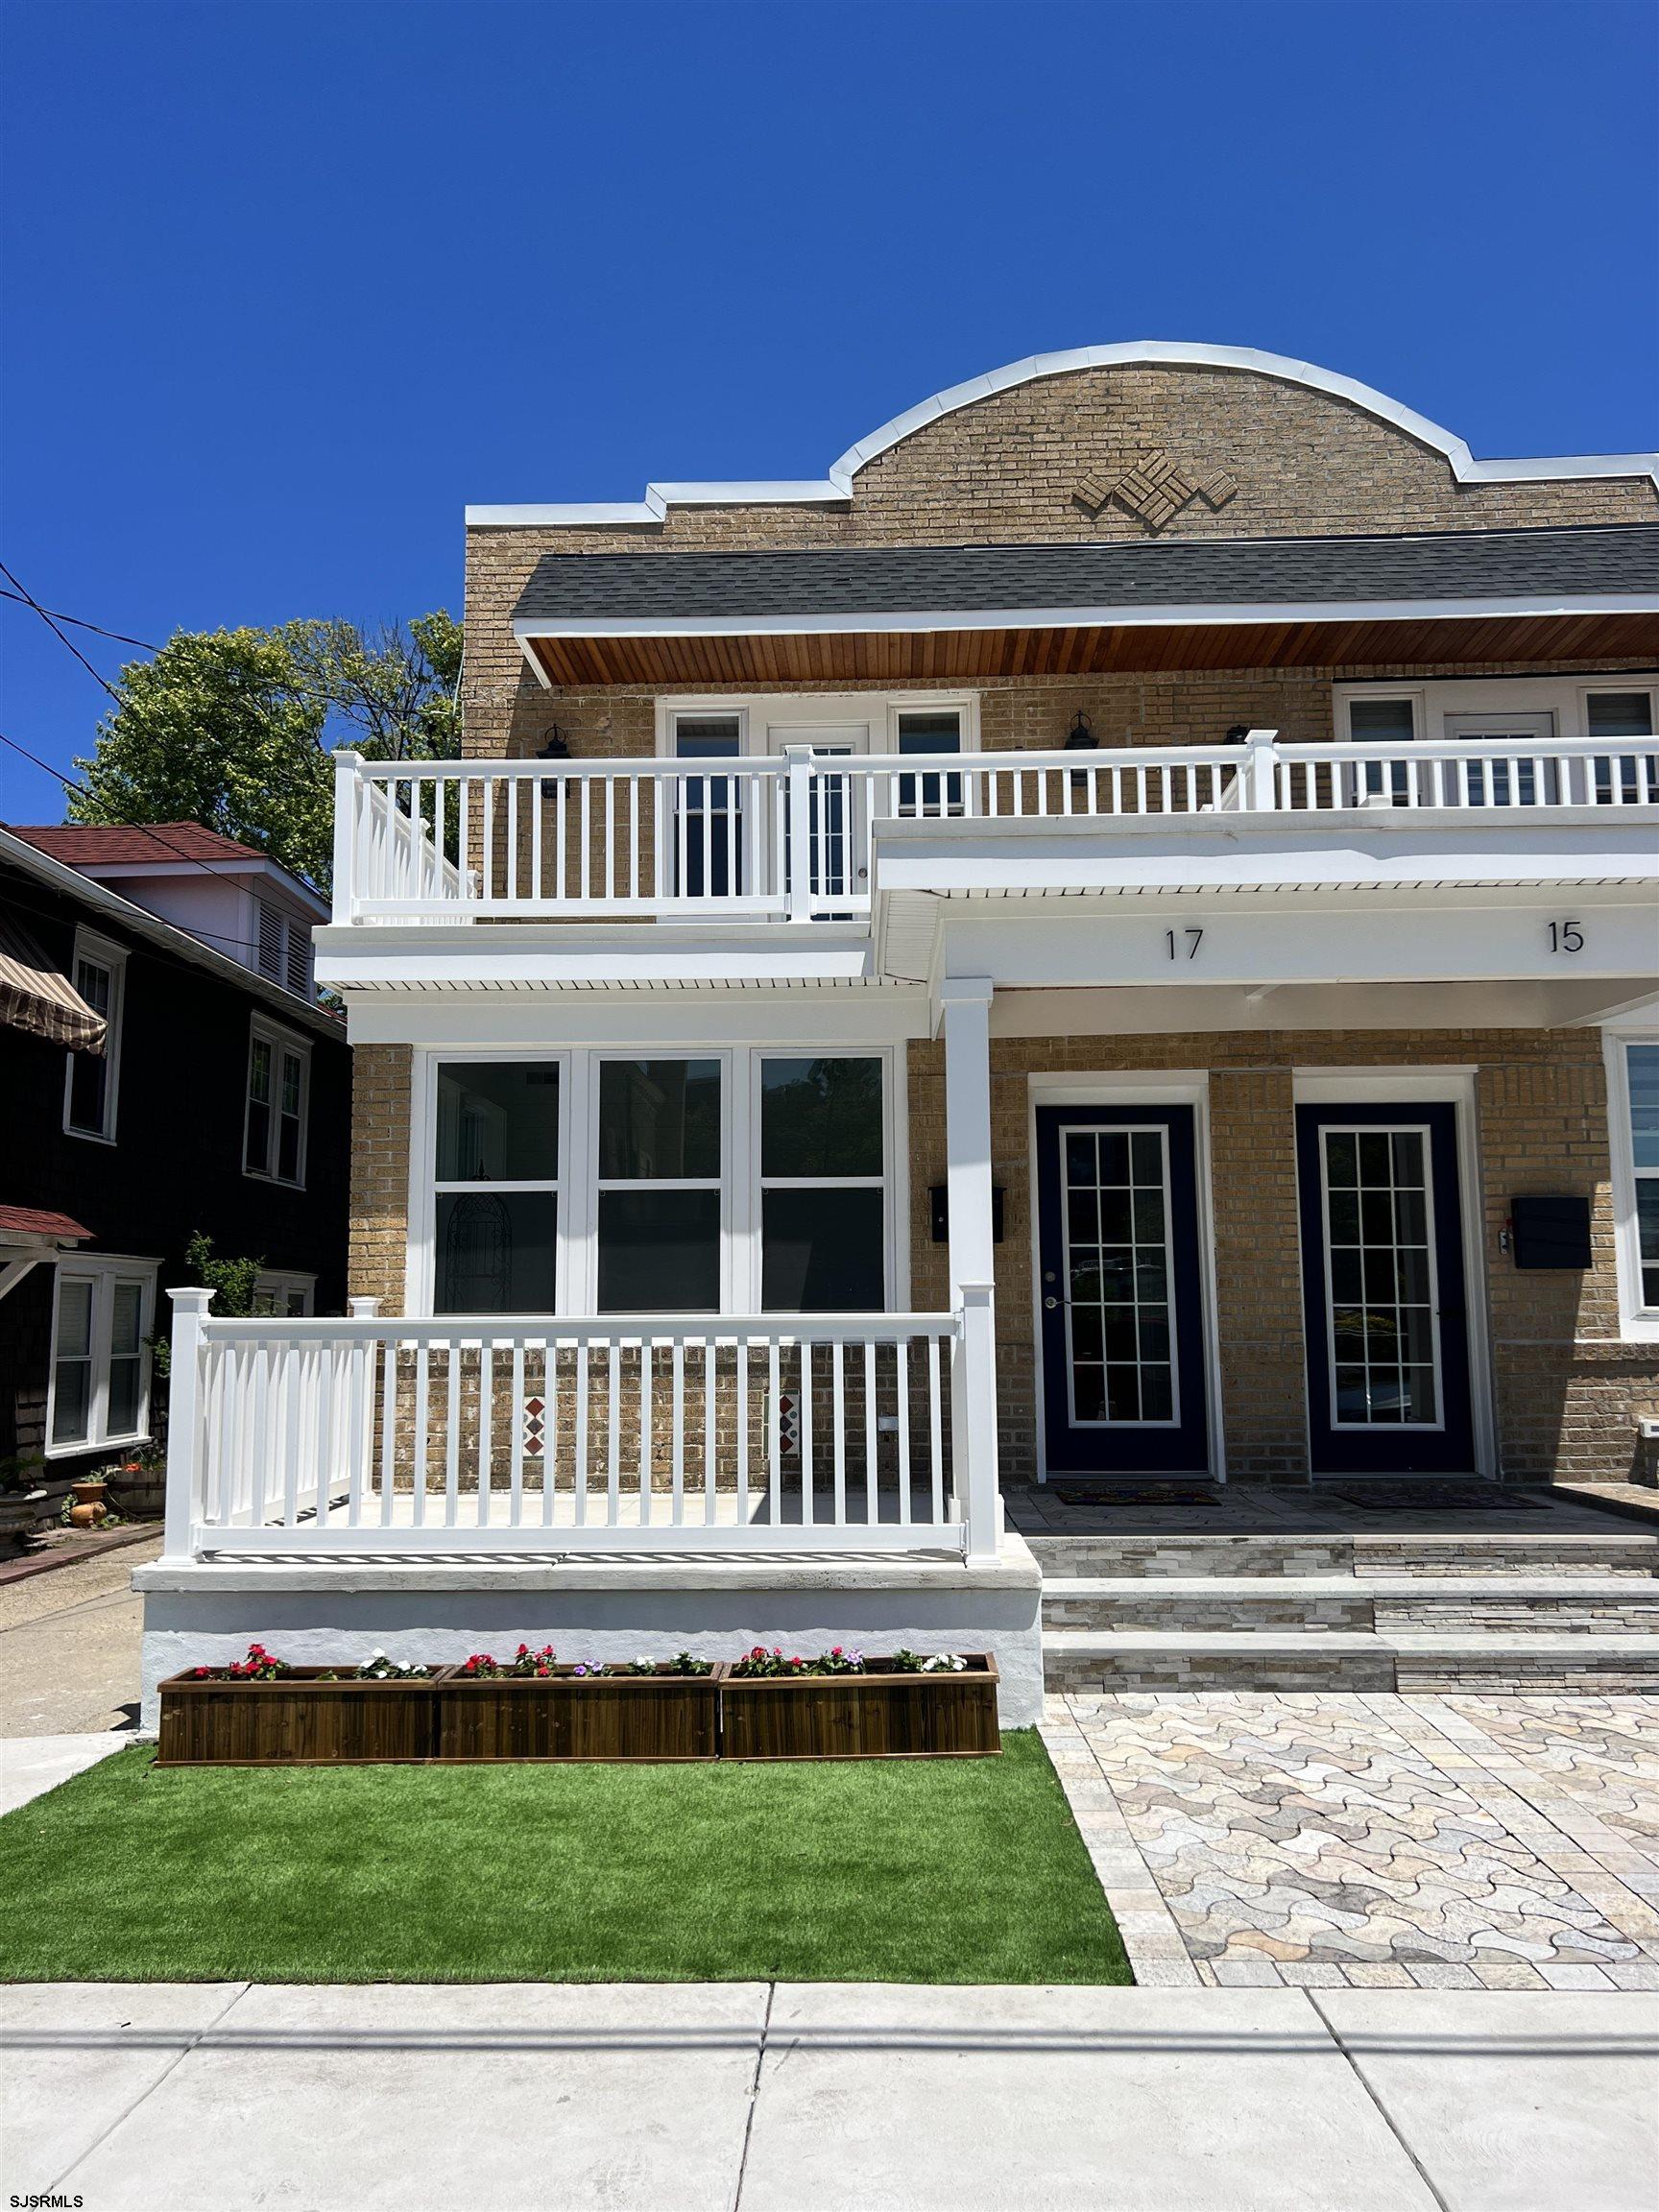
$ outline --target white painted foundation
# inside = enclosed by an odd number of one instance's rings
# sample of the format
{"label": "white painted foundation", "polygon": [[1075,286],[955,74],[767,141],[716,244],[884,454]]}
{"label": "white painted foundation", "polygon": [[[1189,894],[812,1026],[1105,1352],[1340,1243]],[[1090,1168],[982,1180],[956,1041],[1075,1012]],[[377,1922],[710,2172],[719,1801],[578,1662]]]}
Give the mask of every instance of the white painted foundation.
{"label": "white painted foundation", "polygon": [[969,1564],[953,1559],[835,1560],[586,1559],[538,1562],[154,1562],[133,1572],[144,1604],[141,1730],[155,1733],[160,1680],[188,1667],[235,1660],[255,1638],[298,1665],[355,1664],[377,1646],[394,1658],[453,1664],[480,1648],[509,1655],[518,1642],[552,1643],[563,1658],[605,1661],[690,1650],[709,1659],[734,1658],[756,1643],[811,1651],[840,1643],[870,1649],[987,1650],[998,1661],[1002,1726],[1035,1726],[1042,1710],[1041,1570],[1022,1538],[1009,1530],[993,1560]]}

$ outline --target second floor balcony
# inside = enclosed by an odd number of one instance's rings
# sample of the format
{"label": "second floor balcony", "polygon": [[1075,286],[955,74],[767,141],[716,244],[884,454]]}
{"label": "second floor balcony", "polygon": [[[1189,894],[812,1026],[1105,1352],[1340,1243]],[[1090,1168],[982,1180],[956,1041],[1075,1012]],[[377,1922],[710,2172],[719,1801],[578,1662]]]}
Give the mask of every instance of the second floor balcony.
{"label": "second floor balcony", "polygon": [[1651,847],[1659,801],[1659,757],[1652,738],[1365,743],[1282,743],[1272,731],[1253,731],[1240,744],[858,757],[792,744],[780,756],[719,762],[667,758],[374,763],[344,754],[338,763],[334,925],[417,927],[493,923],[870,926],[883,885],[916,887],[917,854],[930,854],[938,888],[1009,889],[1177,888],[1188,875],[1210,888],[1256,888],[1286,881],[1286,854],[1298,878],[1335,880],[1328,861],[1359,846],[1379,861],[1433,850],[1441,865],[1479,875],[1483,855],[1528,854],[1542,871],[1607,869],[1611,848],[1633,854]]}

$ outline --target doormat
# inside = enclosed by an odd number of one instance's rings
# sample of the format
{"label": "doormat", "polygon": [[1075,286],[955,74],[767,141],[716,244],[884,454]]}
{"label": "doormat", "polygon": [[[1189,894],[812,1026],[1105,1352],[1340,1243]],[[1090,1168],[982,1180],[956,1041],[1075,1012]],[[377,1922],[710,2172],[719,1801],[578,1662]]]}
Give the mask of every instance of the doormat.
{"label": "doormat", "polygon": [[1216,1485],[1190,1482],[1081,1481],[1055,1479],[1047,1486],[1059,1501],[1091,1504],[1219,1506],[1228,1502],[1224,1492]]}
{"label": "doormat", "polygon": [[1547,1503],[1518,1494],[1499,1484],[1382,1479],[1346,1484],[1318,1481],[1313,1494],[1320,1499],[1337,1499],[1354,1505],[1381,1512],[1478,1512],[1535,1514],[1549,1510]]}

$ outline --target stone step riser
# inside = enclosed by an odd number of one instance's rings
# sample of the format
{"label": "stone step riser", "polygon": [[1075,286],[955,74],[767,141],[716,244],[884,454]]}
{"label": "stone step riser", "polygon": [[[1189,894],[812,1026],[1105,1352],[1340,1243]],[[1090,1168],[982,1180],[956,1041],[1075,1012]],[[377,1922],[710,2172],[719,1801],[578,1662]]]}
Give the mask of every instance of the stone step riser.
{"label": "stone step riser", "polygon": [[1594,1654],[1540,1654],[1536,1662],[1508,1653],[1502,1658],[1406,1657],[1387,1652],[1310,1655],[1304,1659],[1228,1654],[1156,1653],[1101,1659],[1049,1655],[1045,1668],[1048,1691],[1105,1694],[1128,1691],[1224,1691],[1292,1694],[1317,1692],[1468,1692],[1609,1695],[1649,1692],[1659,1687],[1659,1646],[1651,1664],[1623,1655],[1598,1662]]}
{"label": "stone step riser", "polygon": [[1207,1633],[1286,1629],[1329,1629],[1411,1633],[1502,1632],[1507,1634],[1581,1632],[1624,1634],[1659,1632],[1659,1596],[1630,1599],[1512,1597],[1437,1598],[1431,1593],[1401,1599],[1369,1596],[1283,1597],[1242,1589],[1238,1597],[1185,1597],[1176,1585],[1167,1595],[1150,1592],[1143,1597],[1065,1597],[1061,1588],[1045,1589],[1044,1625],[1052,1629]]}
{"label": "stone step riser", "polygon": [[1246,1537],[1177,1540],[1094,1537],[1027,1539],[1049,1586],[1077,1576],[1178,1581],[1185,1578],[1295,1576],[1351,1574],[1410,1576],[1430,1581],[1444,1575],[1528,1576],[1616,1575],[1640,1583],[1659,1578],[1659,1542],[1646,1539],[1517,1544],[1468,1537],[1442,1545],[1388,1539],[1339,1540],[1327,1543],[1288,1543]]}

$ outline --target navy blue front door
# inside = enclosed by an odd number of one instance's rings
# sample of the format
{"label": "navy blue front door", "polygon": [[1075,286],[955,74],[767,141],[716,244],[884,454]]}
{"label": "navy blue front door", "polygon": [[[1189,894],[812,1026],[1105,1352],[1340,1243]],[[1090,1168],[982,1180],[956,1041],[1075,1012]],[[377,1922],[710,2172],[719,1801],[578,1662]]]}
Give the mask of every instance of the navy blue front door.
{"label": "navy blue front door", "polygon": [[1298,1106],[1296,1119],[1311,1467],[1314,1474],[1469,1474],[1475,1467],[1467,1303],[1455,1106],[1433,1103]]}
{"label": "navy blue front door", "polygon": [[1039,1334],[1042,1360],[1046,1467],[1048,1475],[1205,1474],[1209,1463],[1193,1108],[1186,1106],[1042,1108],[1037,1113]]}

